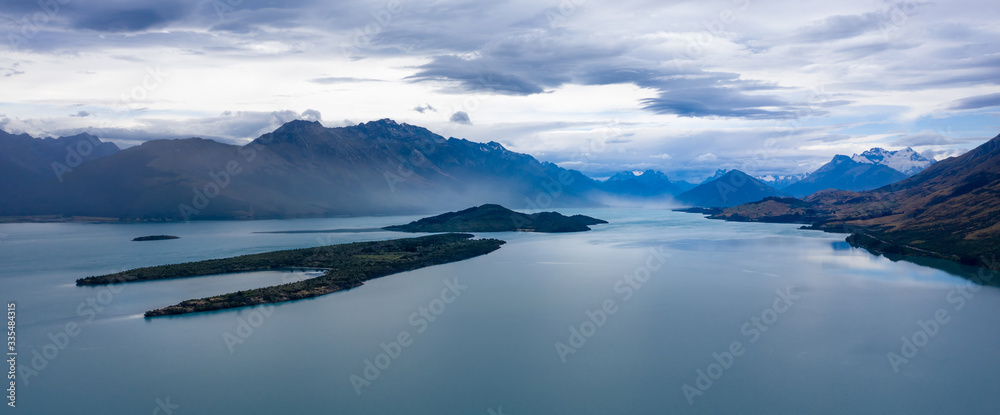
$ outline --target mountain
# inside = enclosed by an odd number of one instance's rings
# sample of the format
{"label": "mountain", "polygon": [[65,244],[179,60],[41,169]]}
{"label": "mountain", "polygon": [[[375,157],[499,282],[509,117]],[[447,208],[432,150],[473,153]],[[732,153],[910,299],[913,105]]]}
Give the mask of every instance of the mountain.
{"label": "mountain", "polygon": [[861,191],[878,188],[906,178],[906,175],[885,165],[869,163],[860,163],[846,156],[837,155],[831,161],[799,181],[784,188],[783,191],[797,197],[803,197],[821,190],[830,189]]}
{"label": "mountain", "polygon": [[[528,155],[512,152],[495,142],[480,143],[454,138],[446,139],[423,128],[386,119],[347,127],[327,128],[316,122],[292,121],[242,147],[198,138],[150,141],[83,164],[64,175],[64,183],[57,182],[53,176],[24,198],[4,199],[0,206],[0,216],[23,215],[58,215],[93,216],[153,220],[304,217],[339,215],[414,213],[445,210],[489,202],[534,209],[562,206],[594,205],[589,195],[599,192],[598,183],[576,171],[541,162]],[[6,169],[10,162],[0,163]]]}
{"label": "mountain", "polygon": [[9,214],[27,214],[31,211],[42,208],[47,202],[50,189],[59,184],[75,169],[90,162],[115,154],[120,150],[114,143],[104,142],[94,136],[85,133],[72,136],[53,138],[35,138],[25,134],[15,135],[0,131],[0,178],[3,184],[0,188],[0,211],[0,215]]}
{"label": "mountain", "polygon": [[405,225],[388,226],[382,229],[405,232],[494,232],[521,231],[551,233],[574,232],[586,231],[590,230],[589,225],[609,223],[603,220],[581,215],[565,216],[556,212],[542,212],[531,214],[516,212],[499,205],[491,204],[486,204],[456,212],[450,212],[439,215],[418,220]]}
{"label": "mountain", "polygon": [[697,184],[691,183],[685,180],[672,180],[671,182],[682,192],[690,190],[698,186]]}
{"label": "mountain", "polygon": [[35,138],[25,134],[13,135],[0,130],[0,166],[6,169],[5,173],[21,172],[17,174],[46,178],[50,176],[60,176],[60,170],[71,169],[85,163],[111,155],[120,150],[114,143],[102,142],[99,138],[86,133],[70,136],[55,138]]}
{"label": "mountain", "polygon": [[715,173],[711,176],[702,181],[699,185],[701,184],[705,184],[718,179],[720,178],[730,171],[731,170],[725,169],[717,169]]}
{"label": "mountain", "polygon": [[852,233],[851,242],[879,252],[940,257],[1000,269],[996,256],[1000,253],[1000,135],[960,156],[937,162],[911,177],[884,187],[864,192],[828,191],[817,193],[798,201],[773,199],[729,208],[714,217],[719,219],[761,221],[786,221],[812,223],[815,228]]}
{"label": "mountain", "polygon": [[663,172],[652,170],[647,170],[637,174],[631,171],[624,171],[616,174],[601,183],[601,189],[608,193],[623,196],[632,196],[647,197],[667,195],[676,195],[684,191],[677,182],[671,181]]}
{"label": "mountain", "polygon": [[750,202],[758,201],[770,196],[785,196],[785,194],[738,170],[731,170],[716,179],[702,184],[677,196],[677,200],[689,205],[703,207],[728,207]]}
{"label": "mountain", "polygon": [[935,162],[934,160],[925,158],[908,147],[904,149],[896,151],[890,151],[880,148],[873,148],[860,154],[856,154],[852,156],[852,160],[860,163],[882,165],[889,167],[903,173],[909,177],[923,170]]}
{"label": "mountain", "polygon": [[755,176],[755,178],[768,185],[776,189],[782,189],[803,179],[809,175],[809,173],[799,173],[801,174],[783,175],[765,175]]}

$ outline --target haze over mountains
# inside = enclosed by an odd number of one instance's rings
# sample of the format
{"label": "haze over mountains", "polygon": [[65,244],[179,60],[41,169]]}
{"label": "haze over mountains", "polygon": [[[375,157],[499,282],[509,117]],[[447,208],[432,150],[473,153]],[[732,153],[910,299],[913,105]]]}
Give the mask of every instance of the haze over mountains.
{"label": "haze over mountains", "polygon": [[622,171],[602,182],[527,155],[509,151],[497,142],[481,143],[437,135],[424,128],[385,119],[347,127],[327,128],[314,121],[291,121],[241,147],[198,138],[150,141],[124,150],[88,134],[57,138],[36,139],[29,136],[0,133],[0,168],[5,184],[0,190],[0,216],[62,215],[106,217],[133,220],[180,220],[226,218],[272,218],[438,212],[491,203],[503,204],[518,209],[542,209],[561,206],[595,206],[622,201],[662,201],[707,207],[729,207],[770,197],[805,196],[824,189],[867,191],[908,177],[902,170],[919,171],[934,163],[908,148],[892,152],[877,148],[852,157],[840,156],[811,174],[752,177],[741,171],[720,169],[700,185],[672,179],[658,170]]}

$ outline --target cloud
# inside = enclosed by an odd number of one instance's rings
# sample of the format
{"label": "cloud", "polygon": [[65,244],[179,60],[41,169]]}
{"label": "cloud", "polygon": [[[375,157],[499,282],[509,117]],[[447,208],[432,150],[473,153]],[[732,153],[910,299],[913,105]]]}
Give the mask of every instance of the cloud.
{"label": "cloud", "polygon": [[429,104],[422,104],[424,105],[419,105],[416,107],[412,109],[420,113],[424,113],[427,111],[437,112],[438,111],[434,107]]}
{"label": "cloud", "polygon": [[967,110],[984,108],[989,107],[1000,106],[1000,93],[993,93],[995,94],[980,95],[966,98],[955,101],[949,108],[955,110]]}
{"label": "cloud", "polygon": [[178,1],[161,1],[149,6],[129,2],[125,3],[112,2],[93,4],[89,4],[84,7],[78,7],[71,9],[76,12],[70,15],[74,20],[72,24],[76,29],[84,29],[102,32],[134,32],[165,27],[171,23],[179,21],[186,17],[192,12],[194,7],[192,2]]}
{"label": "cloud", "polygon": [[[60,5],[60,11],[21,44],[0,43],[0,80],[17,78],[3,86],[7,126],[31,133],[84,129],[101,121],[120,140],[199,136],[233,142],[245,141],[292,119],[321,119],[321,113],[355,121],[389,118],[424,126],[441,134],[467,134],[479,142],[508,138],[521,150],[553,162],[576,163],[589,173],[613,172],[644,164],[691,177],[713,172],[715,167],[738,168],[770,139],[781,143],[758,169],[760,174],[799,173],[829,160],[832,155],[877,146],[916,146],[937,152],[973,146],[976,139],[953,138],[942,141],[929,129],[959,124],[965,137],[995,137],[996,116],[977,109],[996,109],[1000,45],[989,2],[970,0],[901,2],[897,0],[828,2],[793,8],[779,2],[651,2],[644,0],[574,3],[571,9],[524,0],[424,2],[405,2],[401,13],[380,14],[385,2],[159,0],[151,3],[129,0],[73,1]],[[145,111],[114,112],[119,97],[141,84],[147,66],[159,63],[171,77],[135,105]],[[43,10],[36,1],[0,0],[0,26],[19,34],[19,22]],[[464,118],[450,118],[458,108],[471,113],[475,103],[476,129],[463,128]],[[625,119],[622,133],[604,137],[599,129],[614,119]],[[586,160],[596,136],[607,150]],[[729,23],[720,11],[736,11]],[[828,91],[818,95],[810,92],[822,86]],[[358,38],[368,28],[378,32]]]}
{"label": "cloud", "polygon": [[320,122],[322,121],[322,117],[320,112],[316,110],[311,109],[307,109],[300,114],[300,119],[308,121],[313,121]]}
{"label": "cloud", "polygon": [[456,111],[450,118],[450,122],[458,124],[472,125],[471,120],[467,112],[461,111]]}
{"label": "cloud", "polygon": [[322,77],[320,78],[315,78],[310,80],[310,82],[321,84],[357,83],[364,82],[382,82],[382,80],[369,78],[340,77]]}
{"label": "cloud", "polygon": [[705,162],[712,162],[718,160],[718,158],[715,154],[711,153],[707,153],[699,155],[695,159],[695,161],[704,163]]}
{"label": "cloud", "polygon": [[757,95],[746,94],[737,89],[699,87],[678,89],[662,92],[658,98],[650,98],[642,101],[643,108],[662,114],[673,114],[686,117],[731,117],[753,119],[786,119],[795,117],[796,113],[789,103],[773,96]]}
{"label": "cloud", "polygon": [[92,115],[93,114],[87,111],[82,110],[80,111],[79,111],[75,114],[70,114],[71,117],[87,117]]}
{"label": "cloud", "polygon": [[846,15],[835,15],[826,17],[800,29],[795,37],[800,41],[807,42],[825,42],[856,37],[871,31],[879,30],[882,25],[891,23],[886,21],[883,12],[869,12],[864,14]]}

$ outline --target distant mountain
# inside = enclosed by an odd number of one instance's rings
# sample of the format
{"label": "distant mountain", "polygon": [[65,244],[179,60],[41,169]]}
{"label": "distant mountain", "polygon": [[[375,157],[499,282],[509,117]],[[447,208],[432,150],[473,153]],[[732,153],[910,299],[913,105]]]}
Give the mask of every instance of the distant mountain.
{"label": "distant mountain", "polygon": [[728,207],[750,202],[758,201],[771,196],[785,196],[787,195],[738,170],[732,170],[713,180],[702,184],[677,196],[677,200],[689,205],[703,207]]}
{"label": "distant mountain", "polygon": [[[292,121],[242,147],[198,138],[150,141],[80,165],[59,184],[53,174],[47,182],[18,198],[4,198],[0,205],[0,216],[52,214],[147,219],[273,218],[345,215],[415,213],[446,210],[484,203],[501,203],[525,209],[541,209],[558,206],[594,205],[590,195],[600,192],[597,182],[578,172],[539,161],[530,156],[509,151],[496,142],[479,143],[461,139],[446,139],[423,128],[385,119],[342,128],[326,128],[317,122]],[[11,162],[0,163],[6,169]]]}
{"label": "distant mountain", "polygon": [[1000,269],[997,257],[1000,252],[1000,147],[1000,135],[961,156],[937,162],[914,176],[881,188],[863,192],[837,191],[819,192],[801,200],[773,199],[729,208],[714,217],[722,219],[760,221],[787,221],[811,223],[818,228],[853,233],[850,242],[879,252],[940,257]]}
{"label": "distant mountain", "polygon": [[799,181],[784,188],[783,191],[797,197],[803,197],[821,190],[830,189],[860,191],[874,189],[906,178],[906,175],[885,165],[869,163],[859,163],[846,156],[837,155],[831,161]]}
{"label": "distant mountain", "polygon": [[720,178],[730,171],[731,170],[725,169],[717,169],[715,173],[711,176],[702,181],[699,185],[701,184],[705,184],[718,179]]}
{"label": "distant mountain", "polygon": [[651,170],[647,170],[637,174],[631,171],[624,171],[616,174],[601,183],[601,189],[608,193],[623,196],[631,196],[648,197],[668,195],[672,196],[683,192],[684,190],[678,183],[669,179],[667,175],[659,171]]}
{"label": "distant mountain", "polygon": [[44,178],[51,176],[58,176],[67,169],[72,169],[84,163],[106,157],[120,151],[115,143],[103,142],[98,138],[86,133],[70,136],[55,138],[35,138],[25,134],[13,135],[0,130],[0,165],[8,170],[3,173],[19,171],[23,174]]}
{"label": "distant mountain", "polygon": [[91,162],[117,153],[120,149],[113,143],[103,142],[96,137],[86,134],[55,138],[35,138],[25,134],[13,135],[0,130],[0,201],[0,216],[26,214],[42,209],[51,203],[51,197],[56,188],[73,170]]}
{"label": "distant mountain", "polygon": [[799,173],[801,174],[783,175],[763,175],[755,176],[755,178],[772,187],[780,190],[803,179],[809,175],[809,173]]}
{"label": "distant mountain", "polygon": [[588,231],[590,225],[603,224],[608,222],[583,215],[565,216],[556,212],[542,212],[531,214],[516,212],[496,204],[486,204],[456,212],[450,212],[439,215],[418,220],[405,225],[388,226],[382,229],[405,232],[496,232],[519,231],[554,233]]}
{"label": "distant mountain", "polygon": [[698,184],[691,183],[685,180],[673,180],[672,183],[683,192],[690,190],[698,186]]}
{"label": "distant mountain", "polygon": [[884,165],[901,172],[908,176],[911,176],[923,170],[935,162],[934,160],[925,158],[908,147],[904,149],[896,151],[890,151],[880,148],[873,148],[860,154],[855,154],[851,159],[860,163]]}

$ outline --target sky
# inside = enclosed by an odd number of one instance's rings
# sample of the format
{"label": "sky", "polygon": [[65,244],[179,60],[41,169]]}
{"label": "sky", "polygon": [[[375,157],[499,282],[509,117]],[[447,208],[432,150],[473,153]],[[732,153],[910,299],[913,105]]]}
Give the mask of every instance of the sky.
{"label": "sky", "polygon": [[719,169],[739,169],[753,175],[810,173],[837,154],[852,155],[876,146],[894,150],[908,147],[939,160],[969,150],[1000,133],[1000,8],[996,0],[819,1],[710,0],[706,1],[561,0],[557,1],[411,1],[103,0],[0,0],[0,130],[42,137],[89,132],[128,148],[151,139],[201,137],[241,145],[294,119],[316,120],[331,128],[386,118],[424,127],[443,136],[497,143],[600,179],[618,171],[658,169],[676,178],[698,181]]}

